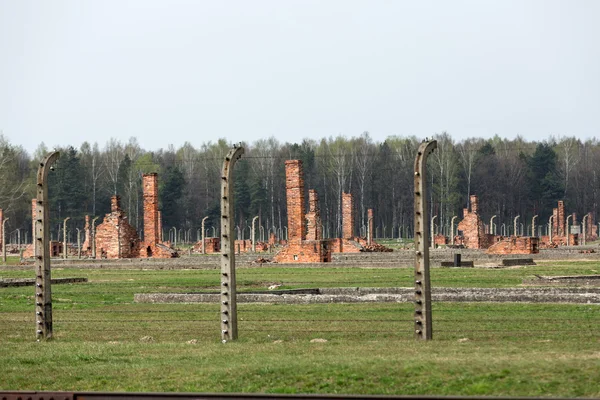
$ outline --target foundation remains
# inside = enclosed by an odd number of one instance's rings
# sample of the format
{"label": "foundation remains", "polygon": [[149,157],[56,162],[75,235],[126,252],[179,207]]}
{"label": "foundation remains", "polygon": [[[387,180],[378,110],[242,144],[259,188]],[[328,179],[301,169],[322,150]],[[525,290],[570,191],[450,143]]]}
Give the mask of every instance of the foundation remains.
{"label": "foundation remains", "polygon": [[539,253],[539,241],[538,237],[513,236],[505,238],[490,246],[487,251],[488,254],[500,254],[504,255],[513,254],[535,254]]}

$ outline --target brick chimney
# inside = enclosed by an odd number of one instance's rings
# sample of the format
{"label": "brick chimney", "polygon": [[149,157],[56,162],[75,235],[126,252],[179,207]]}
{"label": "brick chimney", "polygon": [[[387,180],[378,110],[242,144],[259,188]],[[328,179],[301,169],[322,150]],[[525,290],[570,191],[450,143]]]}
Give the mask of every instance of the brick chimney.
{"label": "brick chimney", "polygon": [[144,220],[144,241],[145,245],[157,244],[159,242],[158,229],[158,178],[156,173],[143,174],[143,188]]}
{"label": "brick chimney", "polygon": [[350,239],[354,237],[354,229],[353,206],[353,198],[352,194],[348,193],[342,193],[342,237]]}
{"label": "brick chimney", "polygon": [[288,242],[298,242],[306,239],[305,216],[305,199],[302,160],[288,160],[285,162],[286,176],[286,191],[288,218]]}
{"label": "brick chimney", "polygon": [[111,213],[114,213],[120,211],[120,196],[116,195],[113,195],[111,198]]}
{"label": "brick chimney", "polygon": [[478,199],[477,195],[471,195],[470,198],[470,204],[471,212],[477,214],[478,214]]}

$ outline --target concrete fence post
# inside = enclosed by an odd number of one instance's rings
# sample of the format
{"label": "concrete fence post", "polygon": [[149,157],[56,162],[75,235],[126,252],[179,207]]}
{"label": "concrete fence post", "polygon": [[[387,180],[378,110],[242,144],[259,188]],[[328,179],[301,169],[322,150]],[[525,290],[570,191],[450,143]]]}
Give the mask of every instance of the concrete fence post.
{"label": "concrete fence post", "polygon": [[6,237],[5,233],[6,229],[5,230],[6,222],[10,219],[8,218],[4,218],[2,222],[2,253],[3,261],[6,265],[7,260],[6,253]]}
{"label": "concrete fence post", "polygon": [[495,235],[496,233],[494,229],[494,222],[493,222],[496,217],[496,215],[493,215],[490,219],[490,234],[494,234]]}
{"label": "concrete fence post", "polygon": [[95,237],[96,233],[95,224],[99,217],[94,217],[92,220],[91,232],[92,240],[92,259],[95,259],[96,257],[96,242]]}
{"label": "concrete fence post", "polygon": [[586,245],[587,227],[587,219],[589,214],[585,214],[582,219],[582,244],[585,245]]}
{"label": "concrete fence post", "polygon": [[517,235],[518,237],[518,221],[520,217],[520,215],[517,215],[514,219],[514,225],[513,230],[515,238]]}
{"label": "concrete fence post", "polygon": [[208,216],[204,216],[201,223],[202,236],[201,241],[202,239],[202,254],[206,254],[205,241],[205,222],[208,218]]}
{"label": "concrete fence post", "polygon": [[78,258],[81,259],[81,242],[80,229],[78,228],[76,228],[77,234],[77,242]]}
{"label": "concrete fence post", "polygon": [[52,152],[39,164],[37,176],[36,204],[34,242],[33,240],[36,275],[35,298],[36,326],[36,337],[38,341],[43,339],[47,340],[52,338],[52,310],[51,287],[51,270],[49,240],[49,220],[48,187],[47,182],[48,174],[52,166],[59,156],[59,152]]}
{"label": "concrete fence post", "polygon": [[535,225],[538,215],[534,215],[536,216],[533,216],[532,221],[531,232],[531,236],[534,237],[536,236],[535,231],[535,229],[536,225]]}
{"label": "concrete fence post", "polygon": [[67,230],[66,225],[68,220],[70,220],[70,217],[66,217],[63,221],[63,259],[67,259]]}
{"label": "concrete fence post", "polygon": [[233,170],[236,162],[244,153],[244,148],[235,146],[227,153],[223,165],[221,180],[221,311],[220,315],[221,337],[223,343],[232,340],[236,340],[238,336],[237,323],[236,275],[235,266],[234,231],[234,219],[235,215],[234,200],[234,179]]}
{"label": "concrete fence post", "polygon": [[566,217],[566,228],[567,246],[571,245],[570,244],[570,230],[569,219],[572,218],[572,214]]}
{"label": "concrete fence post", "polygon": [[433,250],[435,247],[434,237],[435,235],[435,228],[434,230],[435,225],[434,222],[437,217],[437,215],[436,215],[431,218],[430,236],[431,235],[430,241],[430,246]]}
{"label": "concrete fence post", "polygon": [[258,220],[259,216],[255,216],[252,220],[252,230],[251,234],[252,244],[252,252],[256,253],[256,221]]}
{"label": "concrete fence post", "polygon": [[454,221],[459,217],[457,216],[453,216],[451,220],[450,229],[451,240],[451,244],[454,245],[455,243],[454,223]]}
{"label": "concrete fence post", "polygon": [[552,214],[549,218],[548,226],[549,236],[549,241],[551,245],[552,243],[553,225],[552,225],[554,217]]}
{"label": "concrete fence post", "polygon": [[432,340],[432,322],[430,276],[429,267],[429,247],[427,241],[429,237],[428,226],[427,186],[426,163],[428,155],[438,146],[435,140],[422,143],[419,148],[415,159],[414,172],[414,215],[415,259],[415,312],[414,314],[415,326],[414,330],[416,339],[423,340]]}

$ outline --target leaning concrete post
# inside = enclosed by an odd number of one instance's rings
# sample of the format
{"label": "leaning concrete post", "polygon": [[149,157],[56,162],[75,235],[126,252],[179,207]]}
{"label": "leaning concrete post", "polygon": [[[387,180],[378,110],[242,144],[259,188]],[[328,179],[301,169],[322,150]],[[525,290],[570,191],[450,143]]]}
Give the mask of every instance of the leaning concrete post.
{"label": "leaning concrete post", "polygon": [[205,222],[208,218],[208,216],[205,216],[202,220],[201,224],[202,234],[202,254],[206,254],[205,241]]}
{"label": "leaning concrete post", "polygon": [[490,234],[494,234],[494,235],[496,234],[493,228],[494,228],[494,222],[493,222],[496,217],[496,215],[493,215],[490,219]]}
{"label": "leaning concrete post", "polygon": [[583,216],[582,221],[582,244],[585,245],[586,245],[587,226],[587,220],[588,214],[587,214]]}
{"label": "leaning concrete post", "polygon": [[451,244],[454,245],[455,243],[454,225],[454,221],[459,217],[457,216],[453,216],[451,220],[451,227],[450,231],[451,237]]}
{"label": "leaning concrete post", "polygon": [[415,262],[415,338],[425,340],[432,340],[432,322],[430,279],[429,266],[429,248],[427,241],[429,236],[428,227],[427,188],[426,163],[428,155],[437,147],[437,141],[429,141],[421,144],[415,160],[414,171],[414,235],[416,255]]}
{"label": "leaning concrete post", "polygon": [[237,160],[244,154],[244,148],[234,146],[226,156],[223,165],[221,180],[221,278],[222,282],[221,291],[221,312],[220,316],[221,324],[221,338],[224,343],[230,340],[236,340],[238,335],[237,328],[237,314],[236,285],[234,243],[234,218],[235,214],[234,201],[234,192],[233,169]]}
{"label": "leaning concrete post", "polygon": [[67,233],[66,224],[70,217],[66,217],[63,221],[63,259],[66,259],[67,257]]}
{"label": "leaning concrete post", "polygon": [[434,228],[434,222],[437,217],[437,215],[431,218],[431,226],[430,231],[431,237],[431,241],[430,245],[433,250],[435,248],[434,235],[435,235]]}
{"label": "leaning concrete post", "polygon": [[571,214],[566,217],[566,228],[567,246],[571,245],[570,244],[570,234],[569,223],[569,219],[572,218],[573,215]]}
{"label": "leaning concrete post", "polygon": [[535,231],[535,223],[538,216],[539,215],[535,215],[534,217],[533,215],[532,221],[531,236],[534,237],[536,236]]}
{"label": "leaning concrete post", "polygon": [[520,215],[517,215],[514,219],[514,230],[513,230],[515,237],[518,236],[518,220],[520,217]]}
{"label": "leaning concrete post", "polygon": [[81,244],[80,229],[78,228],[76,228],[77,234],[77,241],[78,257],[80,260],[81,256]]}
{"label": "leaning concrete post", "polygon": [[256,222],[259,217],[260,216],[254,216],[252,220],[252,231],[251,235],[252,243],[252,250],[255,254],[256,250]]}
{"label": "leaning concrete post", "polygon": [[96,246],[95,233],[96,235],[95,223],[98,219],[100,217],[94,217],[92,220],[91,235],[92,233],[92,259],[95,259],[96,257]]}
{"label": "leaning concrete post", "polygon": [[3,261],[6,265],[7,260],[6,255],[6,246],[5,231],[6,231],[5,227],[6,223],[9,219],[10,218],[4,218],[2,222],[2,253]]}
{"label": "leaning concrete post", "polygon": [[52,165],[59,156],[59,152],[54,152],[47,155],[46,157],[39,165],[37,176],[37,185],[36,210],[34,218],[35,226],[35,239],[33,240],[36,274],[36,291],[35,295],[36,325],[36,336],[37,340],[48,339],[52,339],[52,310],[51,287],[51,271],[49,241],[49,219],[48,192],[47,177]]}

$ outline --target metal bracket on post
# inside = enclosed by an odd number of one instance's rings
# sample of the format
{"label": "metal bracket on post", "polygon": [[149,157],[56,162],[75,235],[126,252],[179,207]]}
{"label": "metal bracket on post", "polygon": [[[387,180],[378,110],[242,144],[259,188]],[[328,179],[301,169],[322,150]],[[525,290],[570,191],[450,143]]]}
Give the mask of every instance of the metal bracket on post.
{"label": "metal bracket on post", "polygon": [[235,146],[229,151],[224,160],[221,179],[221,297],[221,310],[220,314],[221,326],[221,338],[223,343],[232,340],[236,340],[238,335],[237,328],[237,311],[236,288],[234,236],[234,219],[235,215],[234,202],[234,192],[233,169],[236,162],[244,153],[244,147]]}
{"label": "metal bracket on post", "polygon": [[38,341],[44,339],[48,340],[52,338],[52,310],[51,287],[51,270],[49,244],[49,215],[47,178],[51,167],[58,158],[60,153],[54,152],[47,155],[45,159],[39,164],[37,179],[36,214],[35,217],[35,229],[33,242],[36,271],[35,301],[36,323],[36,337]]}
{"label": "metal bracket on post", "polygon": [[429,266],[429,244],[428,246],[429,232],[427,198],[426,161],[428,156],[433,150],[437,148],[437,141],[433,140],[431,141],[423,142],[419,147],[417,155],[415,159],[414,172],[414,239],[416,256],[415,261],[415,312],[414,316],[415,324],[415,338],[422,340],[432,340],[432,322],[431,299],[430,277]]}

